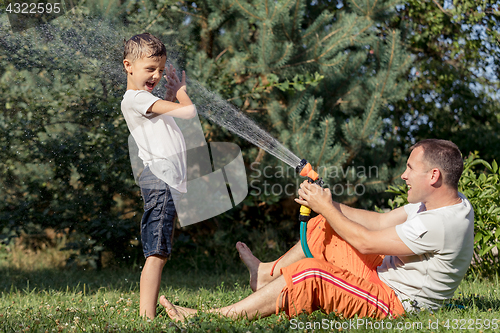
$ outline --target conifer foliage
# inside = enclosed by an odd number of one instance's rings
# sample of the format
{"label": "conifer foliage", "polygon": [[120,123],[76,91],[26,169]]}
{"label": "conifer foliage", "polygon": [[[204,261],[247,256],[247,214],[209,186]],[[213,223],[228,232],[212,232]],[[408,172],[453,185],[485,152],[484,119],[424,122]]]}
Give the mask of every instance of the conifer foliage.
{"label": "conifer foliage", "polygon": [[[185,3],[185,12],[191,17],[184,33],[200,35],[199,45],[191,45],[187,69],[189,74],[219,93],[261,124],[299,157],[307,159],[342,199],[357,200],[361,192],[384,190],[393,177],[393,167],[398,164],[390,148],[391,144],[384,137],[384,119],[390,113],[389,105],[404,98],[408,88],[402,77],[411,64],[411,58],[405,53],[398,30],[385,28],[394,13],[395,1],[346,1],[343,7],[338,8],[328,1],[283,0],[279,1],[208,0]],[[250,150],[248,154],[249,162],[262,162],[261,167],[277,163],[275,159]]]}
{"label": "conifer foliage", "polygon": [[[133,260],[140,252],[135,250],[142,207],[139,191],[133,180],[126,143],[128,131],[118,106],[126,86],[121,63],[122,40],[146,30],[160,37],[167,45],[169,60],[175,62],[176,52],[183,55],[179,65],[194,79],[246,113],[301,158],[305,158],[313,165],[342,201],[368,197],[357,195],[366,190],[384,191],[398,160],[392,151],[393,144],[384,135],[390,105],[405,95],[407,87],[400,75],[408,70],[410,58],[404,54],[398,31],[386,28],[393,14],[394,1],[348,1],[338,8],[329,1],[281,0],[214,0],[192,1],[157,0],[116,2],[110,1],[88,1],[74,9],[73,14],[16,35],[0,23],[0,157],[2,161],[0,184],[0,242],[6,242],[21,232],[36,233],[49,227],[68,234],[69,245],[79,251],[74,261],[99,267],[104,249],[118,253],[117,260]],[[294,196],[295,189],[272,193],[255,174],[255,168],[277,167],[260,173],[269,183],[290,184],[295,171],[277,175],[281,162],[244,141],[205,121],[205,133],[208,140],[238,142],[247,163],[261,162],[250,167],[249,180],[252,187],[246,205],[268,203],[263,219],[243,207],[217,219],[215,223],[240,221],[239,229],[215,227],[208,222],[199,231],[210,229],[214,233],[204,245],[213,249],[222,248],[234,237],[248,234],[249,229],[275,218],[287,209],[283,204],[271,205],[285,196]],[[295,239],[296,221],[295,215],[288,226],[280,217],[280,239]],[[254,188],[261,188],[261,194],[254,194]],[[255,237],[262,244],[262,233]],[[188,92],[196,97],[197,90]]]}

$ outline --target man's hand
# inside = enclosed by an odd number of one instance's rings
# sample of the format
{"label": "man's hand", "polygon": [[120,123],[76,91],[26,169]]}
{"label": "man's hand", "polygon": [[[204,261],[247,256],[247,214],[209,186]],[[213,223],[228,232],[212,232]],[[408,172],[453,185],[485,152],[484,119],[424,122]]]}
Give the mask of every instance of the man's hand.
{"label": "man's hand", "polygon": [[182,81],[177,77],[176,70],[171,64],[165,69],[166,75],[163,76],[167,80],[167,84],[164,86],[167,88],[164,100],[175,102],[177,99],[177,92],[182,89],[186,92],[186,79],[184,70],[182,73]]}
{"label": "man's hand", "polygon": [[300,189],[298,190],[299,198],[294,200],[298,203],[304,205],[310,208],[314,211],[319,214],[323,214],[334,207],[333,205],[331,193],[328,188],[323,188],[316,184],[305,181],[300,185]]}

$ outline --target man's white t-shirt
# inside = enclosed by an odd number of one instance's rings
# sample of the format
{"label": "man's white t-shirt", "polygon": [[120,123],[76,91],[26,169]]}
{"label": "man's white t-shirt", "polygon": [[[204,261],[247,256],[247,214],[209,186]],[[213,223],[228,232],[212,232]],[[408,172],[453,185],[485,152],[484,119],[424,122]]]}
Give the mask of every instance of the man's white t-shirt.
{"label": "man's white t-shirt", "polygon": [[127,90],[123,98],[121,105],[121,109],[131,134],[135,140],[139,150],[139,156],[142,160],[145,166],[149,166],[154,175],[162,180],[171,187],[182,193],[186,193],[186,146],[183,135],[176,123],[173,117],[165,114],[156,114],[147,111],[159,98],[144,90]]}
{"label": "man's white t-shirt", "polygon": [[454,205],[432,210],[426,211],[424,204],[409,204],[404,207],[409,217],[404,223],[396,226],[396,230],[401,240],[416,254],[408,256],[385,256],[382,265],[377,268],[378,274],[381,280],[393,289],[407,311],[422,307],[437,309],[454,296],[454,292],[465,275],[473,257],[474,235],[474,212],[470,202],[460,193],[461,202]]}

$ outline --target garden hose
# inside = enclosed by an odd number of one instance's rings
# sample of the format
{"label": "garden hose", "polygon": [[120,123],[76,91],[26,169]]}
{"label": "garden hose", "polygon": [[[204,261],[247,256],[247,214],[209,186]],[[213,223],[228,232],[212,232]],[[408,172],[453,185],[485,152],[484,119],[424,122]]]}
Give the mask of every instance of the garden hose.
{"label": "garden hose", "polygon": [[[314,258],[310,251],[307,242],[307,224],[310,219],[311,210],[308,206],[301,205],[299,214],[300,228],[300,238],[301,244],[303,251],[307,258]],[[303,158],[300,163],[296,168],[296,172],[300,174],[301,176],[306,177],[309,183],[314,183],[320,186],[323,186],[324,182],[314,170],[313,170],[311,165]]]}

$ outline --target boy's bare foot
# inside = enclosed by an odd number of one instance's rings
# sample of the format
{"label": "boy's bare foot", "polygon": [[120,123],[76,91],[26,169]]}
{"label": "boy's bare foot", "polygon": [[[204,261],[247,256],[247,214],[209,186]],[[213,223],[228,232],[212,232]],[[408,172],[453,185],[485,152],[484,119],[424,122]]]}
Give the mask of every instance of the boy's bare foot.
{"label": "boy's bare foot", "polygon": [[247,267],[249,271],[250,275],[250,285],[251,289],[255,292],[263,286],[259,279],[259,272],[258,272],[261,261],[253,255],[251,251],[246,244],[241,242],[237,242],[236,247],[242,260]]}
{"label": "boy's bare foot", "polygon": [[185,319],[195,315],[197,312],[197,310],[178,306],[173,305],[172,303],[168,301],[164,295],[163,294],[160,298],[160,304],[165,307],[165,309],[168,315],[172,320],[177,321],[184,321]]}

